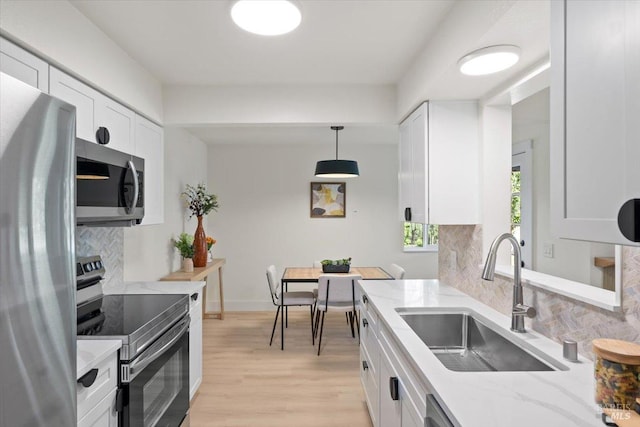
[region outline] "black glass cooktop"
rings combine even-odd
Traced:
[[[125,294],[121,295],[103,295],[100,300],[92,302],[93,306],[91,312],[78,319],[78,336],[91,335],[96,338],[120,338],[138,334],[160,322],[172,322],[177,320],[176,315],[183,315],[184,309],[188,310],[188,296],[179,294]]]

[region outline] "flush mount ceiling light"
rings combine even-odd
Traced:
[[[461,58],[458,62],[458,65],[462,74],[475,76],[495,73],[509,68],[517,63],[519,59],[520,50],[517,46],[511,45],[499,45],[482,48],[472,52]]]
[[[231,16],[234,22],[241,28],[249,32],[260,35],[271,36],[284,34],[292,31],[299,26],[301,19],[301,13],[298,7],[290,1],[282,0],[241,0],[234,3],[231,9]]]
[[[327,178],[347,178],[359,176],[359,170],[357,162],[352,160],[338,160],[338,132],[344,128],[344,126],[331,126],[331,129],[336,131],[336,160],[326,160],[318,161],[316,165],[315,174],[316,177]]]

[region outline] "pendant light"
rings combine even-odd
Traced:
[[[315,172],[315,177],[328,178],[350,178],[359,176],[359,171],[357,161],[349,160],[338,160],[338,132],[344,128],[344,126],[331,126],[331,129],[336,131],[336,160],[322,160],[317,162]]]

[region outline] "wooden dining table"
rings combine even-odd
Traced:
[[[390,274],[380,267],[351,267],[349,273],[324,273],[321,267],[286,267],[281,280],[282,289],[287,292],[289,283],[318,283],[320,275],[327,274],[357,274],[361,276],[363,280],[394,280]],[[281,326],[281,350],[284,350],[284,334],[285,322],[288,323],[288,312],[287,307],[282,307]],[[284,299],[280,298],[281,304]]]

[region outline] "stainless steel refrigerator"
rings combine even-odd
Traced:
[[[74,250],[75,218],[75,153],[75,107],[47,95],[5,74],[0,73],[0,427],[41,426],[72,427],[76,425],[76,324]]]

